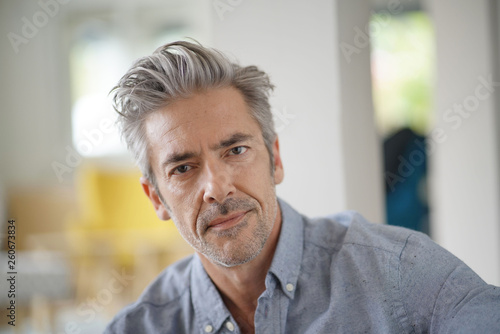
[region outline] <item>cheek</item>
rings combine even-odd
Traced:
[[[269,163],[261,163],[239,169],[235,174],[234,180],[236,187],[258,200],[259,202],[263,200],[265,196],[267,196],[269,192],[273,192],[274,182],[272,178]]]
[[[197,194],[199,187],[197,183],[197,178],[179,181],[175,180],[171,180],[170,182],[166,182],[165,189],[167,194],[169,198],[171,198],[173,202],[177,203],[178,205],[182,205],[186,203],[192,203],[193,197]]]
[[[169,206],[172,211],[173,216],[182,222],[183,225],[190,224],[192,223],[190,222],[196,218],[193,215],[196,210],[196,200],[194,195],[196,191],[186,187],[174,186],[167,186],[165,189],[166,196],[165,201]]]

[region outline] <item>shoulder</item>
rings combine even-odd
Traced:
[[[125,333],[154,332],[160,330],[179,330],[186,326],[185,321],[189,321],[189,319],[180,319],[184,315],[189,314],[190,302],[190,276],[193,256],[188,257],[179,261],[168,267],[147,287],[137,301],[121,310],[114,318],[107,328],[105,333]]]
[[[154,305],[163,306],[176,300],[181,296],[189,289],[191,269],[193,258],[193,256],[189,256],[169,266],[148,286],[138,300],[137,303],[146,303]]]
[[[353,300],[352,296],[358,294],[360,299],[369,294],[371,302],[375,303],[374,309],[384,310],[385,301],[390,306],[386,310],[402,329],[410,328],[417,332],[427,332],[432,327],[437,332],[457,333],[472,332],[490,333],[500,327],[498,308],[499,303],[500,289],[488,285],[473,271],[459,259],[432,241],[426,234],[399,227],[370,223],[357,212],[347,211],[335,215],[312,219],[304,218],[305,226],[305,259],[312,259],[305,271],[317,273],[320,268],[328,268],[329,278],[336,276],[337,280],[331,280],[332,291],[349,293],[346,303]],[[356,304],[352,307],[357,310],[361,306]],[[322,261],[319,267],[316,263]]]
[[[306,219],[305,228],[305,251],[326,256],[337,266],[348,268],[358,275],[363,272],[369,275],[373,272],[382,272],[393,281],[398,281],[406,278],[413,282],[412,277],[421,277],[424,281],[432,270],[433,275],[447,276],[453,269],[462,264],[462,262],[446,250],[435,243],[425,234],[405,228],[368,222],[362,215],[353,211],[347,211],[334,215],[310,220]]]
[[[340,213],[323,217],[311,219],[306,219],[305,229],[306,241],[314,244],[319,247],[332,248],[339,250],[344,248],[372,249],[399,255],[407,245],[408,239],[411,237],[416,239],[423,243],[432,243],[428,237],[422,233],[399,227],[373,223],[369,222],[360,214],[354,211],[345,211]]]

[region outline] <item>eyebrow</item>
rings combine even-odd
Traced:
[[[253,139],[253,136],[248,134],[238,132],[233,134],[228,138],[223,140],[217,144],[210,147],[211,150],[217,150],[229,147],[235,144]],[[162,163],[163,167],[183,161],[190,159],[197,156],[198,154],[194,152],[183,152],[181,153],[174,153],[168,156],[168,158]]]
[[[192,158],[196,156],[197,155],[193,152],[186,152],[182,153],[175,153],[171,155],[166,159],[162,165],[165,167],[166,166],[173,164]]]
[[[213,150],[218,150],[220,149],[229,147],[235,144],[253,139],[253,136],[246,134],[238,132],[239,133],[235,133],[228,138],[223,140],[218,144],[215,145],[210,148]]]

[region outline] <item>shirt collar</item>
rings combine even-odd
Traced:
[[[303,247],[303,231],[304,225],[302,216],[284,201],[278,198],[278,201],[281,209],[282,221],[280,236],[271,266],[269,271],[276,276],[279,281],[284,294],[290,298],[294,297],[302,259]]]
[[[198,323],[201,328],[206,328],[208,325],[213,327],[213,332],[218,332],[228,317],[230,317],[230,313],[223,302],[219,292],[206,272],[202,264],[198,254],[195,253],[193,257],[193,265],[191,275],[191,279],[192,301]]]

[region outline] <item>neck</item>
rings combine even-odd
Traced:
[[[218,289],[226,306],[241,327],[253,328],[254,316],[259,296],[265,291],[265,278],[270,267],[276,248],[281,228],[281,210],[279,204],[274,225],[270,235],[262,250],[256,258],[244,264],[228,268],[213,263],[200,253],[199,256],[204,267],[210,277]]]

